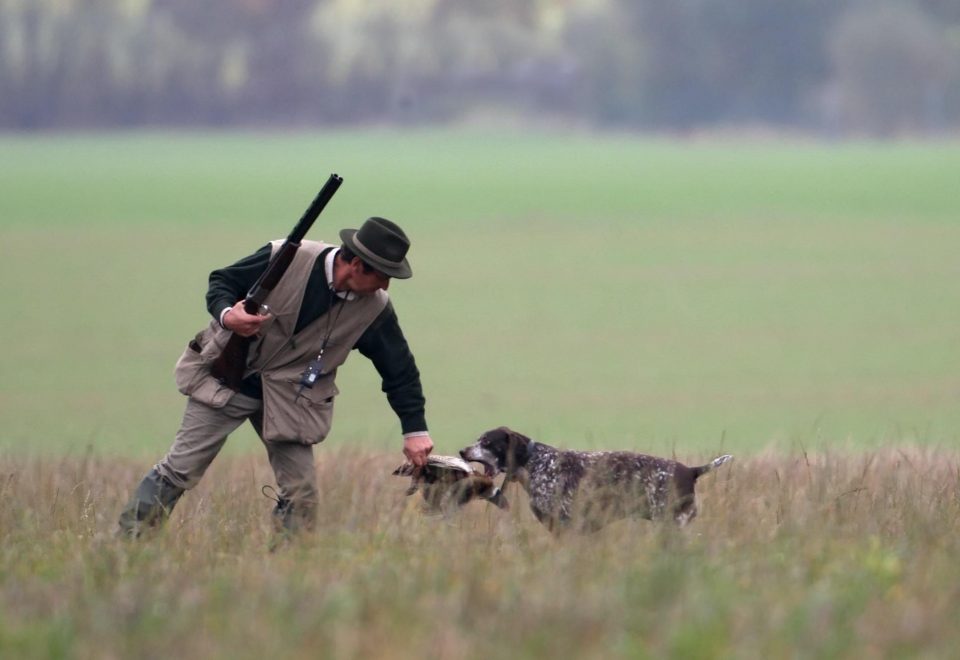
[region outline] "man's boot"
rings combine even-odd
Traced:
[[[300,532],[312,530],[315,524],[315,511],[311,508],[306,507],[281,496],[271,486],[265,486],[262,490],[263,494],[277,503],[271,513],[271,518],[274,535],[269,545],[271,551],[274,551],[288,542]]]
[[[165,479],[154,467],[144,478],[121,514],[119,520],[120,535],[132,538],[138,538],[145,529],[158,527],[164,522],[185,490],[176,486]]]

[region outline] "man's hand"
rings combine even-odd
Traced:
[[[433,449],[433,442],[429,435],[418,435],[405,438],[403,452],[407,459],[416,466],[421,467],[426,465],[427,457]]]
[[[259,331],[262,323],[271,318],[271,314],[263,315],[252,315],[247,313],[244,308],[244,301],[240,300],[229,311],[224,314],[222,321],[224,327],[243,337],[248,337],[256,335]]]

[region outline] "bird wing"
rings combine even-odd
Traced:
[[[430,454],[427,459],[428,465],[441,469],[464,473],[468,475],[474,473],[471,467],[466,461],[459,457],[454,456],[434,455]]]

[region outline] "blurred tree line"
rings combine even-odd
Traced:
[[[771,126],[884,136],[948,131],[960,125],[960,0],[457,0],[0,0],[0,127],[11,129],[161,125],[294,125],[457,121],[488,114],[654,130],[688,130],[722,125]]]

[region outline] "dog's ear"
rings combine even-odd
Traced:
[[[529,438],[517,432],[508,429],[507,438],[508,442],[507,453],[507,462],[510,467],[523,467],[527,464],[529,457],[529,445],[531,441]]]

